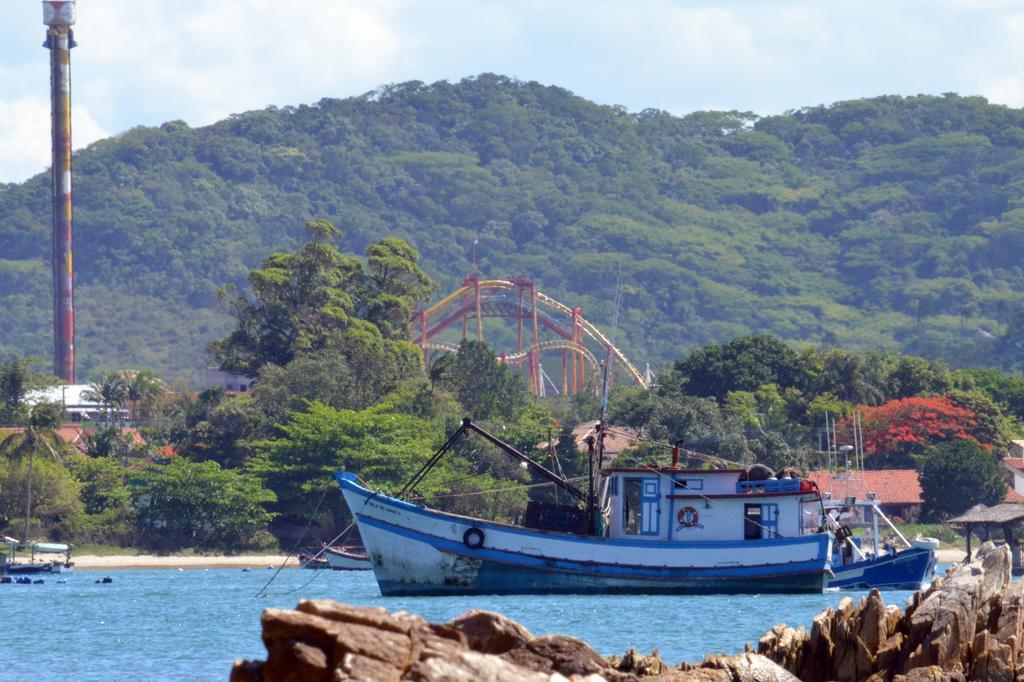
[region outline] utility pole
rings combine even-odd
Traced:
[[[71,27],[75,22],[76,9],[75,0],[43,0],[43,21],[47,26],[45,46],[50,52],[50,67],[52,119],[52,241],[54,352],[53,361],[54,374],[68,383],[75,383],[72,230],[73,205],[72,201],[70,63],[70,51],[75,44]]]

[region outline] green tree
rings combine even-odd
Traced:
[[[104,421],[110,424],[120,423],[120,419],[114,415],[124,408],[129,397],[129,384],[120,372],[109,372],[102,375],[99,381],[91,384],[89,389],[83,392],[82,397],[88,401],[100,403],[104,412]]]
[[[474,419],[497,419],[512,420],[524,408],[529,399],[526,383],[521,374],[499,361],[494,352],[485,343],[463,339],[455,359],[444,378],[445,383],[470,417]]]
[[[253,548],[265,546],[269,538],[264,529],[273,516],[265,507],[275,500],[273,493],[262,486],[258,479],[243,472],[222,468],[214,461],[194,462],[178,457],[168,465],[150,470],[145,476],[143,484],[137,489],[135,502],[141,527],[150,546],[164,551],[186,547],[226,549]]]
[[[961,513],[977,503],[992,505],[1002,501],[1006,493],[1005,474],[997,458],[989,451],[975,443],[965,440],[957,440],[934,447],[928,454],[921,471],[923,513],[929,518],[936,520]]]
[[[373,488],[385,488],[395,492],[431,455],[442,436],[433,423],[410,416],[390,413],[382,406],[357,411],[336,409],[314,402],[304,412],[293,412],[287,422],[279,426],[280,436],[259,444],[261,457],[251,464],[277,496],[276,511],[291,517],[308,518],[320,502],[322,509],[332,515],[334,525],[339,528],[349,515],[333,479],[334,472],[341,470],[354,471]],[[443,471],[450,466],[446,462],[439,470]]]
[[[774,384],[781,388],[792,386],[796,378],[798,354],[779,340],[769,335],[756,335],[736,338],[724,345],[711,344],[695,351],[683,360],[676,361],[672,369],[682,377],[682,390],[689,395],[701,397],[712,397],[722,402],[730,391],[753,391],[766,384]]]
[[[399,239],[387,238],[368,247],[366,265],[357,256],[341,253],[335,245],[341,233],[326,220],[313,220],[306,224],[309,240],[294,253],[277,253],[263,260],[262,267],[249,272],[248,281],[254,299],[238,296],[229,301],[237,325],[231,335],[210,345],[210,351],[222,369],[253,377],[267,364],[283,366],[302,355],[330,348],[342,349],[351,363],[358,366],[377,355],[398,352],[408,354],[407,342],[397,341],[404,333],[413,306],[429,297],[433,285],[417,264],[418,254]],[[221,293],[228,299],[234,291],[229,287]]]
[[[80,509],[75,483],[63,466],[62,444],[54,431],[63,421],[66,414],[62,404],[41,402],[33,405],[26,411],[21,428],[0,441],[0,461],[4,466],[0,479],[6,481],[0,487],[0,516],[8,522],[20,512],[23,526],[23,541],[27,542],[33,533],[32,524],[34,518],[52,525],[60,522]]]

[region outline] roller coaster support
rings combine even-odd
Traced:
[[[462,339],[469,338],[469,317],[476,317],[475,338],[484,342],[483,317],[515,318],[516,351],[502,356],[503,361],[522,367],[524,363],[531,387],[538,395],[542,392],[542,361],[545,353],[555,351],[561,352],[562,370],[562,394],[571,395],[585,391],[587,362],[596,372],[601,364],[593,352],[587,348],[587,342],[595,342],[601,350],[598,355],[613,358],[612,364],[625,371],[634,382],[646,387],[649,382],[598,328],[583,318],[581,308],[567,306],[541,293],[533,282],[522,276],[503,280],[485,280],[475,274],[464,278],[462,287],[428,308],[415,314],[410,327],[410,339],[423,349],[425,362],[431,351],[454,352],[459,346],[434,339],[446,329],[460,322]],[[527,313],[532,327],[532,342],[523,339]],[[541,327],[554,334],[554,339],[541,339]]]

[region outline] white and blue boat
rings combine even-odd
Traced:
[[[831,577],[832,533],[806,523],[811,512],[823,514],[821,495],[812,483],[794,478],[750,481],[746,470],[682,469],[675,459],[671,467],[613,468],[604,470],[603,503],[596,504],[593,483],[586,497],[570,483],[464,419],[462,426],[399,494],[394,496],[362,486],[354,474],[339,471],[335,477],[358,526],[383,596],[412,595],[588,593],[695,594],[706,593],[821,593]],[[462,433],[474,430],[582,501],[578,506],[531,502],[522,525],[511,525],[443,512],[402,498]]]
[[[845,524],[833,527],[837,538],[832,559],[834,576],[829,582],[829,587],[843,589],[882,589],[917,590],[932,580],[937,561],[935,553],[940,541],[933,538],[917,538],[909,541],[881,510],[879,502],[871,496],[867,501],[849,497],[841,502],[825,501],[826,511],[837,510],[840,514],[831,513],[829,519],[852,519],[855,524],[868,530],[866,538],[850,538],[849,526]],[[881,533],[887,533],[891,539],[882,542]],[[897,547],[896,542],[902,543],[903,547]]]

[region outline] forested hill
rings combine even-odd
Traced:
[[[486,276],[526,274],[545,292],[576,306],[599,324],[609,321],[620,262],[624,281],[619,338],[633,360],[657,365],[698,345],[755,331],[815,344],[908,351],[957,363],[1016,362],[1014,319],[1024,307],[1024,275],[1019,264],[1024,238],[1024,112],[956,95],[860,99],[766,118],[741,113],[700,112],[680,117],[652,110],[635,113],[587,101],[559,88],[485,75],[460,82],[387,86],[362,97],[244,113],[200,129],[176,121],[97,142],[75,156],[78,361],[85,376],[99,367],[148,367],[165,376],[190,378],[204,362],[206,342],[224,335],[230,321],[214,290],[242,278],[265,254],[297,246],[307,217],[328,218],[345,234],[344,250],[358,252],[382,235],[399,235],[420,249],[426,270],[448,288],[469,271],[472,237],[479,232],[479,267]],[[0,185],[0,353],[50,354],[49,181],[42,174],[20,185]],[[971,338],[980,326],[998,339],[978,346]]]

